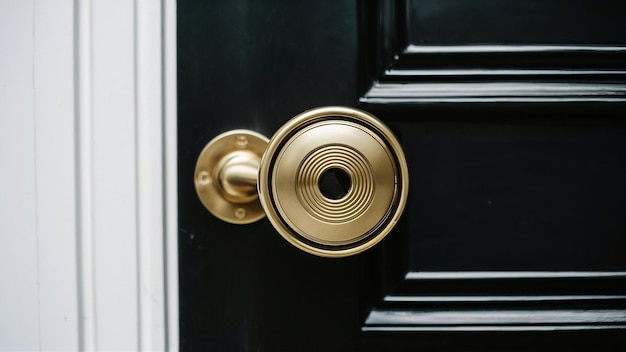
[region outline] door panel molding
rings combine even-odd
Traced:
[[[435,83],[382,83],[376,82],[361,99],[361,103],[374,104],[405,104],[428,103],[581,103],[618,103],[626,101],[626,84],[598,83],[593,84],[585,83],[509,82]],[[460,73],[456,75],[475,78],[474,74]],[[455,72],[436,72],[440,75],[449,76]],[[497,71],[482,75],[486,77],[498,75]],[[571,73],[562,72],[555,74],[562,76],[572,76]],[[511,72],[512,75],[524,75],[524,72]],[[597,75],[593,72],[589,72],[585,75]],[[609,75],[609,73],[603,73],[600,75]],[[545,73],[538,73],[537,77]]]
[[[597,334],[603,331],[618,336],[626,327],[626,271],[425,271],[413,271],[406,269],[408,260],[397,253],[405,253],[403,241],[409,241],[403,235],[390,238],[382,247],[366,258],[364,286],[371,294],[364,304],[362,332],[372,335],[373,340],[380,334],[402,333],[417,334],[431,333],[462,334],[483,332],[521,332],[529,334],[539,334],[547,341],[555,342],[562,337],[543,335],[548,331],[574,331]]]
[[[421,331],[471,331],[475,330],[488,331],[536,331],[559,330],[614,329],[626,329],[626,310],[590,310],[586,309],[572,310],[481,310],[470,311],[464,310],[418,310],[395,309],[397,310],[375,310],[371,312],[362,331]]]
[[[381,1],[362,4],[360,9],[361,23],[375,23],[374,27],[361,25],[362,38],[376,38],[373,42],[363,43],[363,58],[364,76],[362,80],[364,92],[359,102],[365,104],[484,103],[542,103],[601,102],[623,103],[626,99],[626,44],[580,43],[528,44],[530,43],[441,45],[411,43],[409,38],[411,24],[409,0],[395,2]],[[605,25],[621,26],[614,17],[614,22]]]
[[[384,296],[382,300],[368,315],[362,330],[367,332],[378,331],[441,331],[454,332],[479,330],[507,331],[584,330],[621,329],[626,328],[626,312],[622,309],[626,303],[625,271],[581,272],[537,272],[408,272],[403,280],[395,285],[391,293]]]

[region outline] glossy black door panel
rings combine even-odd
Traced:
[[[533,350],[566,351],[624,350],[626,346],[626,122],[626,40],[621,1],[477,1],[435,0],[377,1],[337,0],[320,1],[252,0],[218,1],[178,0],[178,39],[180,314],[181,349],[193,351],[404,351],[417,349],[435,351]],[[375,114],[391,127],[405,149],[411,174],[409,202],[399,225],[381,244],[357,256],[339,259],[319,258],[296,249],[284,240],[265,219],[249,225],[233,225],[220,221],[205,210],[194,192],[193,174],[197,156],[208,141],[226,130],[246,128],[271,136],[278,127],[301,111],[324,105],[355,106]]]
[[[538,270],[551,271],[617,270],[626,268],[626,230],[625,226],[626,200],[626,130],[617,126],[575,126],[571,124],[547,125],[537,121],[522,124],[473,122],[411,123],[404,131],[411,136],[405,143],[407,157],[414,168],[410,207],[408,214],[411,255],[410,269],[416,271],[440,271],[444,270],[487,271],[499,270],[522,271]]]
[[[409,0],[407,4],[407,26],[408,42],[414,46],[429,45],[479,45],[483,44],[536,45],[623,45],[624,41],[623,34],[626,29],[626,24],[623,20],[623,15],[626,11],[626,5],[623,1],[613,0],[588,1],[582,0],[512,0],[508,1],[488,0],[465,1],[461,0]]]

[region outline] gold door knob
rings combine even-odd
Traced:
[[[408,192],[408,170],[401,146],[388,128],[371,114],[353,108],[341,107],[322,107],[303,112],[284,124],[268,142],[264,137],[251,131],[237,130],[218,136],[205,147],[196,164],[195,182],[197,193],[208,210],[223,220],[235,223],[246,223],[258,220],[265,214],[276,229],[287,241],[307,252],[324,257],[342,257],[359,253],[373,246],[385,237],[396,224],[406,204]],[[255,168],[258,168],[258,179],[253,178]],[[255,185],[259,193],[252,192]],[[265,149],[261,157],[260,149]]]

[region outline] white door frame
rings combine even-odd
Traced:
[[[177,199],[176,113],[176,0],[0,0],[0,165],[4,165],[0,180],[0,350],[178,350]]]

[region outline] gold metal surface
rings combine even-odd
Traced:
[[[312,254],[328,257],[342,257],[359,253],[371,247],[383,239],[393,228],[400,217],[407,201],[409,176],[406,160],[399,143],[389,129],[375,117],[360,110],[344,107],[323,107],[303,112],[289,121],[271,138],[261,160],[258,184],[259,198],[269,220],[282,236],[297,247]],[[320,179],[325,172],[338,169],[349,176],[350,182],[347,192],[337,198],[325,196],[320,187]]]
[[[260,160],[268,142],[266,137],[253,131],[243,130],[232,130],[216,137],[206,145],[197,160],[194,177],[196,191],[203,205],[215,216],[225,221],[236,224],[247,224],[258,220],[264,217],[265,213],[259,201],[257,191],[257,179]]]

